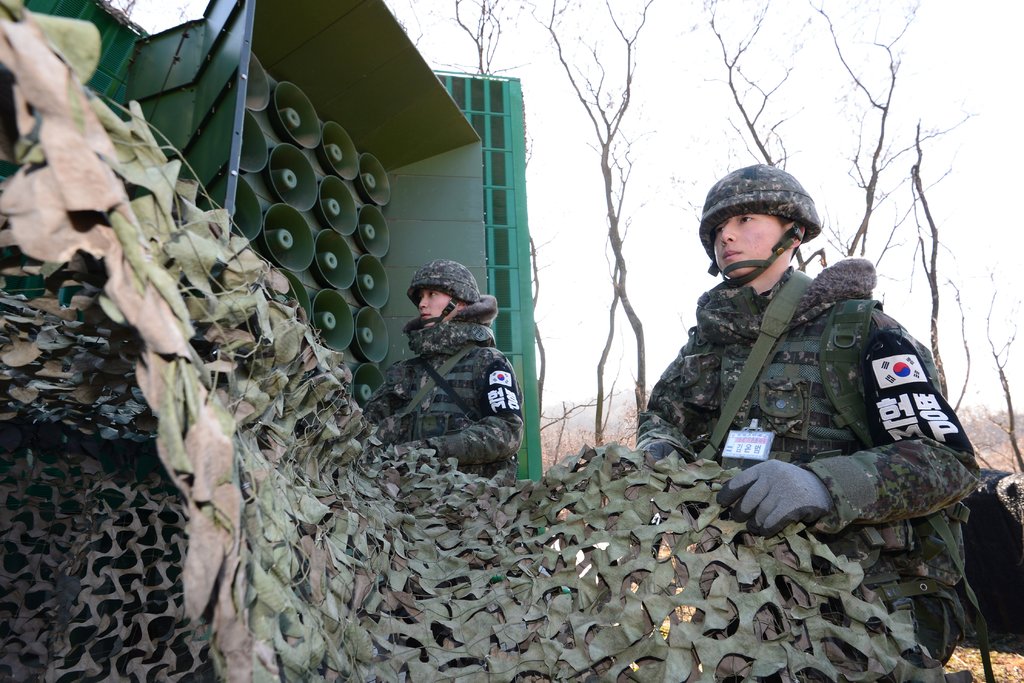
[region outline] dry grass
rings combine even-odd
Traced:
[[[1009,634],[1007,635],[995,635],[990,638],[990,656],[993,668],[994,678],[997,683],[1024,683],[1024,635]],[[980,652],[977,648],[977,641],[969,640],[957,648],[945,669],[950,672],[969,670],[977,683],[984,681],[984,671]]]

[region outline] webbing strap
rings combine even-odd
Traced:
[[[433,377],[429,377],[427,381],[421,386],[419,390],[404,408],[396,413],[396,416],[401,417],[413,412],[429,391],[430,391],[436,386]],[[469,344],[461,348],[440,366],[437,371],[439,375],[444,376],[452,369],[459,360],[469,352],[473,345]]]
[[[986,683],[995,683],[990,655],[987,622],[982,613],[976,596],[966,577],[964,562],[945,514],[937,513],[928,517],[929,522],[947,547],[957,569],[961,576],[966,594],[975,610],[975,630],[978,640],[985,676]]]
[[[848,427],[866,447],[870,447],[874,444],[867,424],[865,405],[861,389],[851,378],[859,376],[857,369],[861,363],[864,345],[870,332],[871,315],[878,302],[870,299],[853,299],[839,302],[832,308],[819,347],[820,368],[827,370],[823,374],[823,385],[826,395],[837,412],[836,423],[841,427]],[[833,378],[840,384],[837,388],[834,384]]]
[[[741,404],[753,385],[777,340],[785,331],[795,311],[796,305],[812,281],[810,277],[799,271],[795,271],[772,300],[764,313],[759,335],[737,381],[725,403],[708,443],[698,457],[710,460],[714,458]]]

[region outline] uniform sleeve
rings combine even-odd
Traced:
[[[523,438],[524,426],[522,415],[522,395],[509,361],[499,352],[495,351],[492,358],[479,371],[476,379],[477,405],[481,418],[470,423],[457,433],[426,439],[429,446],[436,449],[441,457],[455,457],[460,464],[472,465],[492,463],[509,459],[518,452]]]
[[[669,443],[688,459],[695,457],[694,439],[710,431],[710,411],[698,410],[685,400],[685,390],[698,384],[703,368],[705,377],[709,374],[717,374],[717,367],[708,369],[708,359],[694,352],[695,329],[691,329],[688,342],[680,351],[676,358],[663,373],[651,392],[646,410],[640,413],[638,422],[637,449],[641,450],[657,441],[664,441]]]
[[[874,445],[849,456],[820,459],[806,465],[828,486],[836,509],[817,523],[817,529],[833,534],[854,523],[878,524],[925,516],[936,512],[964,498],[977,486],[979,470],[971,444],[959,420],[933,381],[935,370],[929,352],[889,317],[882,314],[876,317],[873,332],[866,346],[860,370],[868,424]]]

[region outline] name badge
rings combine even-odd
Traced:
[[[724,467],[739,467],[744,468],[768,459],[771,451],[771,447],[775,436],[773,432],[757,429],[757,420],[752,420],[749,427],[739,430],[730,430],[722,451],[722,462]]]

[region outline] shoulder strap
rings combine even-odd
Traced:
[[[469,417],[471,413],[470,409],[441,373],[433,368],[425,359],[420,358],[420,363],[437,384],[462,411],[465,416]],[[457,355],[461,358],[470,347],[464,347],[466,348]],[[452,368],[443,368],[445,375]]]
[[[821,338],[819,355],[826,396],[838,413],[836,421],[840,427],[848,427],[865,446],[873,445],[868,425],[862,390],[852,378],[860,375],[857,371],[861,363],[864,346],[869,335],[872,313],[879,302],[871,299],[852,299],[837,303],[831,311]]]
[[[450,357],[434,372],[432,367],[424,360],[421,357],[417,359],[428,369],[428,373],[432,376],[421,386],[419,390],[407,404],[404,408],[397,413],[397,417],[402,417],[414,411],[429,391],[435,387],[436,377],[445,375],[454,367],[457,362],[469,352],[473,345],[467,344]],[[446,390],[446,393],[452,394]]]
[[[759,335],[746,361],[743,369],[720,414],[708,443],[698,457],[704,459],[713,459],[735,416],[743,400],[749,392],[776,342],[785,331],[794,313],[798,302],[812,281],[810,277],[799,271],[795,271],[772,300],[763,316]]]

